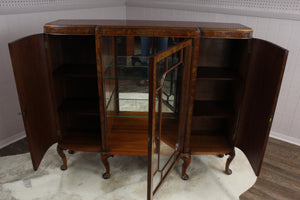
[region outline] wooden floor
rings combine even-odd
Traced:
[[[240,196],[240,200],[300,200],[300,147],[295,145],[294,145],[271,138],[268,143],[262,167],[260,175],[255,184],[252,188]]]
[[[262,168],[260,176],[254,186],[249,190],[240,196],[240,200],[296,200],[300,199],[300,147],[298,146],[270,138],[268,144]],[[28,152],[28,146],[25,138],[0,150],[0,156],[13,155]]]
[[[20,154],[29,152],[29,150],[26,138],[23,139],[18,141],[1,149],[0,150],[0,157],[4,156]]]

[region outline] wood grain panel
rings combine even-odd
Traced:
[[[196,83],[196,90],[194,99],[197,100],[202,101],[206,101],[210,100],[215,101],[224,101],[230,99],[232,95],[232,90],[231,92],[232,87],[230,82],[226,81],[222,81],[208,80],[198,79]]]
[[[9,44],[10,51],[18,93],[26,132],[28,140],[33,166],[36,171],[45,153],[51,145],[57,142],[56,131],[56,126],[53,103],[52,101],[50,87],[49,74],[46,61],[47,61],[46,56],[44,42],[44,35],[40,34],[36,35],[33,35],[16,41]]]
[[[237,139],[236,144],[247,156],[256,174],[259,175],[260,170],[269,133],[272,123],[278,95],[287,57],[288,51],[269,42],[257,39],[253,39],[252,44],[252,51],[249,64],[244,97],[243,104],[241,108],[240,117],[237,132]]]

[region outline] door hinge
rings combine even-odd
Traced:
[[[57,130],[56,133],[57,131],[57,135],[56,135],[58,139],[58,143],[61,143],[62,141],[62,139],[61,130]]]
[[[253,47],[252,43],[252,40],[250,38],[248,41],[248,53],[249,55],[252,51],[252,45]]]
[[[272,115],[269,119],[269,123],[272,123],[273,117]]]
[[[44,44],[45,48],[48,49],[48,41],[45,41]]]

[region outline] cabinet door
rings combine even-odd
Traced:
[[[51,145],[57,142],[56,133],[56,127],[53,107],[53,103],[51,97],[49,78],[44,42],[44,34],[39,34],[26,37],[9,44],[9,48],[11,57],[19,99],[25,128],[33,165],[33,167],[36,171],[45,153]]]
[[[240,148],[246,155],[256,174],[259,175],[260,170],[271,126],[274,113],[279,92],[282,78],[286,62],[288,51],[280,47],[269,42],[258,39],[252,39],[251,44],[251,52],[248,69],[245,88],[244,99],[242,105],[238,125],[236,142],[236,146]]]
[[[179,43],[150,58],[149,67],[149,121],[148,150],[148,178],[147,199],[152,200],[155,194],[173,169],[180,158],[180,147],[182,146],[183,136],[184,122],[186,114],[187,90],[185,90],[188,79],[188,72],[190,68],[192,44],[192,38]]]

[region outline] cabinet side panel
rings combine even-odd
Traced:
[[[252,39],[252,47],[246,82],[245,91],[242,104],[237,131],[237,135],[236,146],[240,148],[246,155],[256,174],[259,175],[260,170],[270,130],[275,109],[285,65],[287,57],[288,51],[271,43],[257,39]]]
[[[36,171],[45,153],[51,145],[57,141],[56,134],[56,127],[53,107],[53,103],[51,99],[51,95],[49,81],[49,75],[47,66],[44,42],[44,34],[39,34],[37,35],[33,35],[16,41],[9,44],[10,53],[15,77],[16,84],[26,132],[32,160],[33,166]]]

